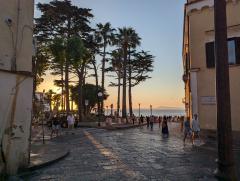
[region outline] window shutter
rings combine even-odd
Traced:
[[[205,48],[206,46],[206,62],[207,68],[214,68],[215,66],[215,62],[214,47],[214,42],[208,42],[210,43],[206,43]]]
[[[236,64],[240,64],[240,37],[236,37],[235,40],[236,56]]]

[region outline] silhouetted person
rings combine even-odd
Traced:
[[[147,128],[149,128],[150,123],[150,119],[147,115]]]
[[[151,116],[150,119],[150,124],[151,130],[153,130],[154,118],[154,116]]]
[[[167,121],[167,120],[166,116],[164,120],[163,118],[162,127],[162,134],[164,137],[168,137],[169,133]]]
[[[141,115],[140,119],[140,123],[143,124],[143,120],[144,122],[143,117],[142,115]]]
[[[160,115],[158,119],[159,123],[159,129],[161,127],[162,117]]]

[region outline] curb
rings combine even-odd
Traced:
[[[42,168],[49,166],[63,159],[69,155],[70,153],[70,151],[66,151],[66,152],[57,158],[46,162],[41,164],[32,166],[27,168],[28,171],[32,171]]]
[[[31,172],[32,172],[42,168],[44,168],[53,164],[67,157],[70,153],[70,151],[66,151],[65,153],[55,159],[48,161],[45,162],[38,165],[31,166],[27,168],[20,170],[20,174],[19,172],[18,176],[21,177],[25,175],[28,175],[30,171]]]

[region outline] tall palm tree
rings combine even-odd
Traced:
[[[116,86],[118,87],[117,100],[117,114],[119,117],[120,105],[120,100],[121,94],[120,96],[121,91],[121,87],[122,83],[121,85],[122,73],[122,52],[120,48],[116,50],[114,50],[112,51],[111,56],[111,61],[112,67],[108,68],[110,69],[110,71],[116,72],[117,76],[117,80],[118,80],[117,84],[116,84],[112,82],[111,81],[110,86]]]
[[[134,29],[133,28],[129,28],[128,31],[129,40],[128,45],[128,86],[129,84],[128,88],[129,108],[129,112],[130,116],[133,116],[132,101],[132,79],[132,63],[131,56],[135,51],[137,47],[138,46],[142,43],[140,41],[141,39]]]
[[[106,63],[107,47],[111,42],[113,38],[115,29],[112,28],[110,23],[108,22],[105,24],[100,24],[102,23],[97,24],[97,29],[96,31],[98,36],[99,42],[99,43],[103,49],[102,54],[101,52],[102,58],[102,79],[101,86],[103,91],[105,88],[105,67]],[[102,99],[101,104],[101,112],[103,112],[104,104],[104,99]]]
[[[123,76],[122,99],[122,117],[125,118],[127,117],[127,111],[126,96],[127,78],[127,65],[128,49],[130,37],[129,34],[129,28],[123,27],[125,28],[119,28],[118,30],[118,34],[116,36],[117,41],[118,39],[118,44],[121,48],[123,52],[123,64],[122,62],[123,70]]]

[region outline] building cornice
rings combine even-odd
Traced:
[[[188,14],[194,11],[200,11],[205,8],[213,8],[214,6],[214,0],[197,0],[186,4],[186,14]],[[235,3],[239,0],[227,0],[226,1]]]

